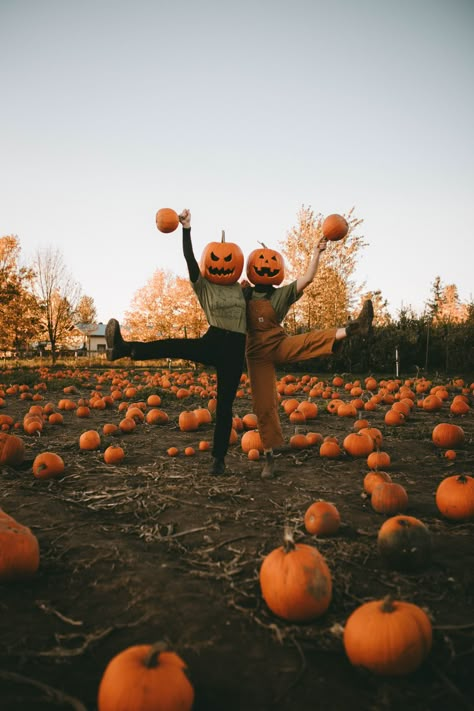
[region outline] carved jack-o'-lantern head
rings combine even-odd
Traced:
[[[206,245],[201,257],[200,265],[202,276],[209,281],[216,284],[227,285],[233,284],[238,281],[243,269],[244,261],[243,252],[236,243],[225,243],[225,232],[222,230],[222,235],[221,242],[212,242]]]
[[[278,251],[268,248],[262,243],[262,247],[251,252],[247,259],[247,266],[246,271],[248,280],[255,285],[280,285],[284,278],[285,270],[284,259]]]

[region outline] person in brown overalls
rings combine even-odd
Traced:
[[[279,403],[276,385],[276,365],[331,355],[343,339],[356,334],[366,335],[371,327],[373,316],[373,306],[370,300],[366,300],[359,316],[345,326],[313,331],[289,337],[280,324],[292,304],[300,298],[304,290],[313,280],[316,274],[321,253],[326,247],[327,241],[323,236],[315,246],[313,257],[305,274],[291,283],[282,287],[274,288],[284,279],[284,264],[280,254],[266,248],[252,252],[247,261],[247,279],[255,286],[244,289],[247,302],[247,333],[246,358],[252,393],[253,408],[258,420],[258,427],[264,449],[265,461],[261,476],[268,479],[274,475],[274,464],[273,449],[285,445],[278,411]],[[276,264],[281,264],[281,273],[277,274]],[[253,255],[259,252],[257,263]]]

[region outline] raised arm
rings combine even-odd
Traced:
[[[316,244],[314,250],[312,258],[305,274],[297,279],[296,288],[298,294],[302,292],[315,278],[317,271],[321,252],[325,250],[327,245],[327,241],[325,237],[321,237]]]
[[[185,209],[180,213],[179,218],[183,228],[182,235],[182,239],[183,253],[186,261],[191,282],[196,282],[199,276],[200,272],[199,266],[194,254],[191,238],[191,214],[189,209]]]

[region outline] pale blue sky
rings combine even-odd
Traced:
[[[381,289],[394,315],[403,303],[421,311],[437,274],[445,284],[456,283],[463,302],[474,298],[472,214],[474,203],[474,9],[473,0],[279,0],[0,0],[0,235],[18,234],[25,260],[39,247],[60,247],[69,271],[96,303],[99,320],[123,316],[135,294],[160,266],[186,276],[180,230],[168,236],[156,231],[155,214],[160,207],[191,208],[195,250],[198,257],[206,243],[219,238],[221,229],[248,254],[260,239],[276,249],[294,224],[301,204],[323,214],[347,211],[354,205],[367,243],[359,261],[356,278],[370,289]]]

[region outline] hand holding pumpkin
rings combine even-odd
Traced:
[[[179,215],[179,220],[183,227],[184,228],[190,228],[191,226],[191,213],[189,209],[184,209]]]
[[[315,247],[315,255],[325,250],[327,246],[327,238],[323,236],[322,236],[316,244]]]

